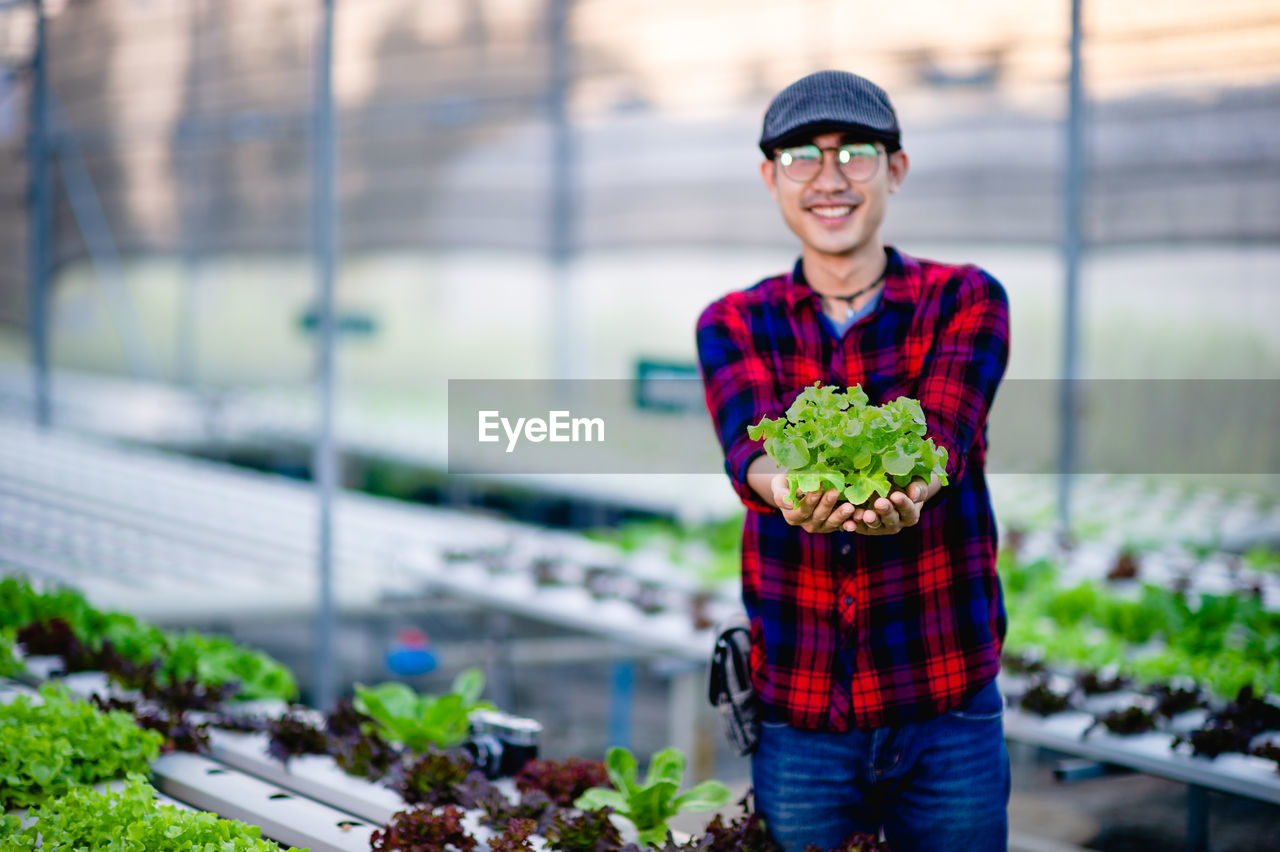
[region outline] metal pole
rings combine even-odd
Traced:
[[[551,228],[552,296],[550,322],[553,376],[560,381],[572,378],[574,371],[574,307],[571,297],[570,263],[572,250],[573,198],[572,141],[567,102],[570,77],[570,61],[567,29],[571,0],[550,0],[550,25],[551,69],[548,102],[552,133],[551,198],[550,220]]]
[[[1082,206],[1085,187],[1083,121],[1084,104],[1081,65],[1081,0],[1072,0],[1068,108],[1065,145],[1066,151],[1063,192],[1063,226],[1062,249],[1065,281],[1064,293],[1063,356],[1060,402],[1060,421],[1058,517],[1061,535],[1070,535],[1071,487],[1076,461],[1078,290],[1079,269],[1082,250]]]
[[[610,695],[607,745],[631,749],[631,740],[632,710],[634,698],[634,680],[635,664],[633,659],[619,656],[612,664],[612,686]]]
[[[1209,852],[1209,826],[1210,808],[1209,789],[1193,784],[1187,786],[1187,824],[1185,849],[1189,852]]]
[[[183,198],[184,262],[184,282],[179,294],[176,364],[176,379],[180,384],[192,388],[197,385],[198,361],[199,307],[203,285],[202,235],[204,224],[204,172],[205,142],[201,137],[203,64],[202,33],[204,20],[202,0],[190,0],[189,6],[191,18],[190,35],[191,64],[190,81],[190,109],[183,122],[184,132],[177,137],[181,149],[177,152],[182,164],[180,193]]]
[[[48,352],[48,285],[52,214],[49,179],[47,85],[47,36],[43,0],[32,0],[36,18],[35,44],[31,66],[30,110],[28,148],[29,188],[28,196],[29,268],[28,316],[30,357],[33,370],[34,416],[38,428],[47,429],[51,426],[51,409]]]
[[[319,500],[318,561],[318,604],[315,625],[315,705],[323,709],[331,707],[337,698],[333,654],[334,609],[332,595],[332,509],[336,475],[336,455],[333,432],[334,386],[334,283],[337,219],[333,186],[336,169],[335,126],[332,97],[332,53],[334,0],[323,0],[323,15],[317,58],[312,159],[314,186],[314,247],[318,279],[318,364],[319,426],[313,454],[313,467]]]

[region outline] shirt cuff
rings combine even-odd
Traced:
[[[736,463],[726,460],[726,469],[733,487],[741,501],[748,510],[763,514],[772,514],[778,510],[763,500],[747,482],[747,471],[752,462],[757,458],[765,454],[761,449],[755,448],[745,454],[741,460]]]

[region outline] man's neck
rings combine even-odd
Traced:
[[[859,296],[851,302],[835,300],[829,297],[848,296],[866,289],[881,277],[887,264],[883,243],[877,240],[873,245],[869,245],[855,255],[844,257],[835,257],[807,251],[802,252],[804,276],[811,289],[823,296],[823,309],[839,319],[848,310],[857,311],[876,295],[875,287]]]

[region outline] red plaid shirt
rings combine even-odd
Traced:
[[[931,718],[960,704],[996,675],[1006,621],[995,565],[996,529],[984,475],[986,417],[1006,365],[1009,341],[1007,303],[1003,287],[980,268],[921,261],[890,248],[887,276],[879,305],[837,340],[821,319],[821,299],[804,281],[802,268],[721,298],[706,309],[698,322],[697,341],[707,403],[726,456],[726,471],[748,511],[744,526],[742,568],[744,602],[752,624],[752,677],[768,713],[798,728],[831,731],[875,728]],[[948,451],[948,484],[924,507],[919,524],[894,535],[866,536],[856,533],[811,534],[789,524],[745,483],[746,468],[762,451],[762,443],[748,439],[747,427],[765,417],[781,417],[800,390],[816,382],[842,387],[860,384],[875,404],[905,395],[921,401],[931,438]]]

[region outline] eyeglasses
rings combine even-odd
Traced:
[[[779,150],[775,157],[785,175],[796,182],[809,182],[821,172],[823,165],[823,152],[835,151],[837,165],[843,175],[850,180],[859,182],[870,180],[878,171],[880,148],[872,143],[850,143],[831,148],[821,148],[812,144],[791,147]]]

